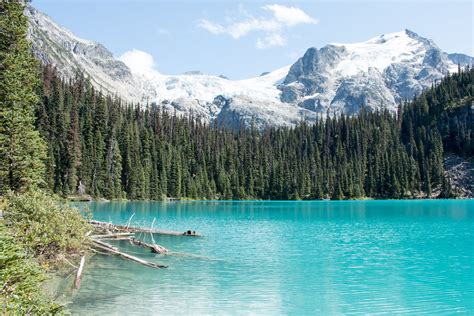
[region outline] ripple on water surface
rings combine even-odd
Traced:
[[[134,314],[316,314],[446,314],[459,313],[474,314],[474,201],[356,201],[334,202],[182,202],[165,203],[147,202],[88,203],[95,219],[124,223],[135,213],[132,224],[150,227],[154,218],[159,228],[183,231],[190,228],[204,234],[204,238],[187,238],[168,236],[155,236],[155,241],[176,253],[172,256],[153,255],[126,242],[115,242],[118,247],[139,257],[169,265],[168,269],[156,270],[113,257],[96,256],[88,262],[80,290],[71,297],[72,303],[69,307],[74,313],[87,315]]]

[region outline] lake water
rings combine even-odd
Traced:
[[[155,255],[123,241],[112,242],[120,248],[150,261],[169,265],[169,269],[153,269],[115,257],[97,255],[88,260],[80,289],[69,298],[73,303],[68,307],[73,313],[86,315],[253,314],[331,315],[336,314],[417,314],[438,315],[458,313],[474,315],[474,200],[440,200],[416,201],[336,201],[298,202],[239,201],[181,202],[118,202],[85,204],[93,211],[94,219],[125,224],[133,213],[132,225],[150,227],[155,218],[155,228],[183,231],[190,229],[203,234],[202,238],[167,236],[155,236],[155,241],[178,255],[171,256]]]

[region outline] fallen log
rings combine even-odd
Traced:
[[[97,228],[100,228],[104,230],[114,230],[118,232],[125,232],[136,233],[138,232],[155,234],[160,235],[182,236],[193,237],[199,237],[203,236],[193,231],[189,230],[184,232],[173,231],[169,230],[156,230],[144,228],[130,226],[118,225],[107,222],[103,222],[95,220],[88,220],[89,223]]]
[[[80,285],[81,279],[82,274],[85,263],[85,256],[82,256],[80,263],[79,268],[77,272],[76,277],[74,283],[74,287],[75,289],[79,289]]]
[[[110,253],[102,252],[92,248],[90,250],[95,253],[98,254],[103,255],[107,255],[107,256],[111,255]]]
[[[129,239],[131,243],[141,247],[150,249],[152,253],[163,254],[164,254],[168,253],[168,249],[160,245],[154,244],[149,244],[140,240],[139,240],[132,237]]]
[[[116,248],[112,246],[94,239],[95,247],[110,252],[110,253],[118,255],[122,257],[141,264],[149,267],[158,268],[167,268],[168,266],[150,262],[144,260],[130,255],[126,253],[120,251]]]
[[[118,251],[118,248],[115,247],[109,244],[108,244],[96,239],[92,239],[94,243],[95,243],[102,246],[103,247],[113,250]]]
[[[131,221],[135,214],[134,212],[129,219],[126,227],[128,228],[130,225]]]
[[[101,239],[108,238],[108,239],[125,237],[130,236],[132,236],[136,233],[128,232],[125,232],[121,233],[116,233],[97,235],[92,235],[91,238],[96,239]]]
[[[70,262],[70,261],[63,257],[64,258],[62,258],[64,262],[65,262],[75,269],[78,269],[78,267]]]
[[[129,240],[130,240],[130,237],[112,237],[110,238],[100,238],[100,240],[111,241]]]

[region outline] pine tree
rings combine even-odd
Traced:
[[[66,179],[68,192],[64,193],[75,193],[78,183],[78,169],[81,163],[81,151],[79,123],[78,111],[77,104],[73,103],[70,114],[70,125],[67,134],[66,144],[67,166],[67,175]]]
[[[173,159],[170,163],[170,173],[168,179],[169,179],[168,183],[169,187],[168,191],[171,197],[178,198],[182,197],[181,196],[182,184],[182,170],[180,154],[174,150],[173,155]]]
[[[20,2],[11,2],[0,2],[0,192],[10,189],[17,191],[21,191],[31,186],[36,186],[43,183],[44,172],[45,144],[40,135],[34,128],[35,119],[34,109],[39,101],[38,94],[39,75],[36,61],[32,55],[27,37],[28,24],[27,19],[23,14],[24,5]]]
[[[198,198],[271,199],[295,199],[320,198],[347,199],[367,196],[377,198],[395,198],[448,190],[448,184],[444,181],[443,154],[448,151],[468,156],[473,152],[473,112],[470,108],[472,81],[465,71],[450,77],[412,102],[403,104],[397,116],[387,111],[371,112],[364,111],[353,117],[342,116],[318,121],[311,125],[304,123],[293,128],[268,127],[260,131],[243,126],[237,131],[204,124],[192,117],[180,117],[152,104],[146,109],[98,94],[88,81],[79,75],[74,83],[61,82],[54,69],[46,68],[43,72],[44,98],[37,111],[37,125],[48,142],[49,156],[47,167],[48,179],[58,193],[68,195],[73,189],[75,164],[77,171],[77,179],[84,183],[89,194],[110,198],[159,199],[165,196]]]

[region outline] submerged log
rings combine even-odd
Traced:
[[[92,235],[91,238],[96,239],[104,239],[104,238],[108,239],[128,237],[132,236],[136,233],[128,232],[124,232],[122,233],[114,233],[98,235]]]
[[[85,256],[82,256],[80,263],[79,268],[77,272],[76,277],[74,283],[74,287],[75,289],[79,289],[82,275],[83,270],[85,263]]]
[[[155,234],[160,235],[182,236],[195,237],[201,237],[201,235],[195,232],[190,230],[183,232],[174,231],[166,230],[155,230],[144,228],[130,226],[118,225],[106,222],[103,222],[95,220],[89,220],[89,223],[97,228],[100,228],[106,230],[113,230],[117,231],[134,233],[138,232]]]
[[[92,241],[96,244],[94,246],[98,248],[120,256],[122,257],[141,264],[149,267],[158,268],[167,268],[168,266],[150,262],[144,260],[120,251],[115,247],[113,247],[113,246],[95,239]]]
[[[131,237],[130,240],[131,243],[135,245],[150,249],[152,253],[163,254],[164,254],[168,253],[168,249],[160,245],[154,244],[149,244],[140,240]]]
[[[109,240],[112,241],[129,240],[130,240],[130,237],[113,237],[109,238],[105,237],[106,238],[100,238],[100,240],[109,241]]]
[[[97,254],[104,255],[108,255],[106,256],[112,255],[111,253],[107,252],[102,252],[92,248],[90,250],[95,253]]]
[[[94,243],[95,243],[103,247],[113,250],[118,251],[118,248],[115,247],[109,244],[108,244],[96,239],[92,239]]]

